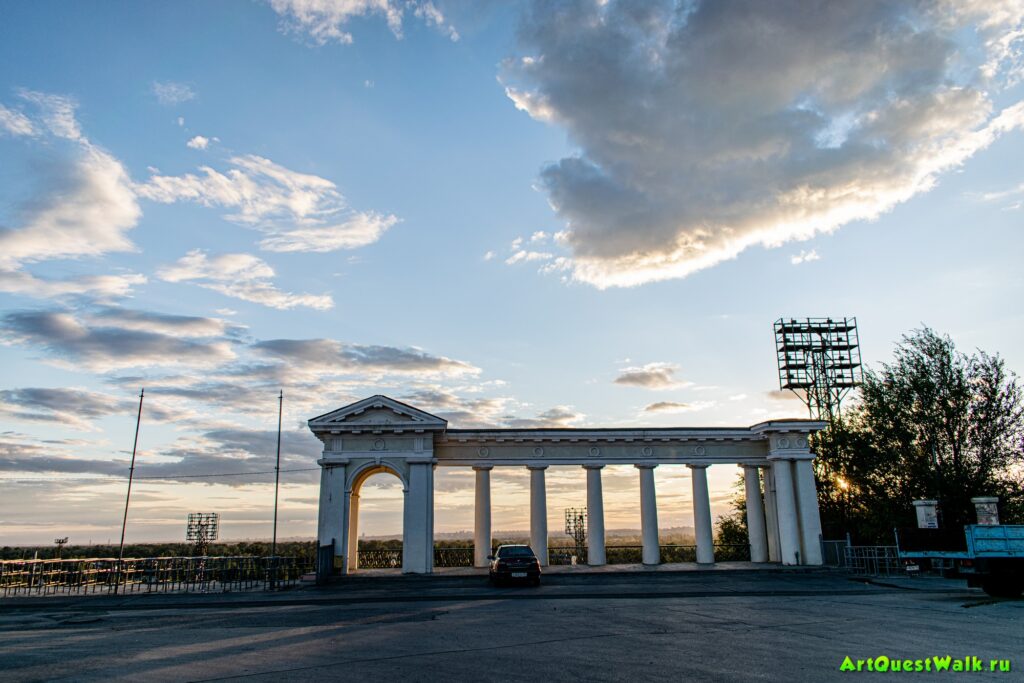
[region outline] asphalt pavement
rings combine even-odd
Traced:
[[[871,680],[962,680],[963,673],[915,673],[841,672],[845,659],[878,662],[976,657],[985,670],[971,673],[970,680],[1022,680],[1024,656],[1024,600],[994,600],[960,582],[929,578],[856,580],[836,571],[639,572],[547,575],[542,587],[491,587],[479,576],[354,577],[332,586],[266,593],[17,598],[0,601],[0,680],[267,681],[315,680],[506,681],[511,677],[561,681],[682,680],[818,681],[867,676]],[[1011,672],[989,671],[991,660],[1009,659]]]

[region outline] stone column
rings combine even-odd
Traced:
[[[708,465],[698,464],[688,464],[692,474],[692,484],[695,532],[697,546],[696,551],[696,562],[702,564],[714,564],[713,534],[708,485],[707,480],[707,471]]]
[[[588,551],[587,564],[593,566],[606,565],[605,532],[601,470],[604,465],[583,465],[586,471],[587,479],[587,535]]]
[[[406,492],[403,519],[403,573],[431,573],[433,568],[433,467],[432,460],[415,461],[409,459],[408,487]]]
[[[334,544],[334,565],[344,570],[346,530],[345,487],[346,463],[329,463],[322,460],[317,464],[321,464],[320,500],[318,518],[318,546]]]
[[[761,494],[758,467],[750,465],[743,465],[744,474],[746,513],[750,550],[751,561],[757,563],[763,563],[768,561],[768,552],[766,526],[764,515],[764,505]]]
[[[349,511],[348,516],[348,555],[347,568],[350,572],[358,569],[358,524],[359,502],[359,493],[352,491],[347,494]]]
[[[475,515],[474,538],[474,565],[478,567],[488,567],[488,557],[491,553],[492,542],[490,472],[493,466],[489,465],[473,466],[475,473]]]
[[[770,465],[761,466],[764,489],[764,501],[769,562],[780,562],[778,538],[777,509],[775,502],[774,482]]]
[[[545,475],[546,465],[532,465],[527,467],[530,471],[530,489],[531,497],[530,502],[531,546],[539,561],[541,566],[547,566],[549,558],[548,553],[548,532]]]
[[[634,466],[639,470],[641,502],[642,550],[642,561],[644,565],[656,565],[660,563],[660,550],[654,470],[657,464],[638,464]]]
[[[783,565],[797,565],[801,563],[800,552],[800,532],[794,492],[794,485],[792,473],[792,461],[783,459],[772,459],[772,471],[775,483],[775,494],[779,535],[779,542],[780,560]]]
[[[793,467],[796,477],[797,509],[801,535],[802,563],[809,565],[821,565],[823,561],[821,543],[821,528],[813,465],[810,459],[794,460]]]

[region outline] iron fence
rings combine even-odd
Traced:
[[[886,576],[905,573],[898,556],[897,546],[846,546],[844,553],[844,565],[847,570],[857,575],[879,575]]]
[[[402,548],[359,550],[358,567],[362,569],[396,569],[402,566]],[[434,547],[434,564],[435,568],[470,567],[474,566],[474,547]],[[549,550],[549,565],[587,564],[587,546],[581,549],[574,546],[551,546]],[[608,564],[638,564],[642,562],[642,545],[606,546],[606,560]],[[696,545],[661,545],[660,550],[660,562],[665,563],[679,563],[696,562]],[[715,562],[750,561],[749,544],[714,544]]]
[[[179,557],[129,558],[119,561],[115,558],[90,558],[0,561],[0,590],[4,597],[31,595],[185,592],[222,592],[248,590],[282,589],[295,585],[302,575],[312,570],[293,557],[232,556],[228,557]]]
[[[434,552],[434,567],[470,567],[474,565],[474,549],[471,545],[470,547],[435,547]]]
[[[849,541],[845,540],[821,540],[823,560],[825,566],[847,569],[847,556],[846,549],[851,545]]]
[[[389,548],[387,549],[359,550],[357,558],[357,567],[365,569],[389,569],[402,567],[402,549]]]

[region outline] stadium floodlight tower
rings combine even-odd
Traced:
[[[774,323],[780,390],[791,390],[806,403],[811,418],[833,422],[839,413],[841,401],[854,388],[860,385],[863,381],[856,318],[781,318]]]
[[[203,557],[207,555],[209,543],[218,539],[219,531],[219,513],[189,513],[188,518],[186,540],[193,543],[194,548],[193,552],[196,557]]]

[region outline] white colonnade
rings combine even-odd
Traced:
[[[821,564],[820,529],[812,455],[808,448],[807,436],[824,425],[810,420],[776,420],[744,428],[562,429],[448,429],[446,420],[379,394],[308,421],[311,430],[323,443],[318,536],[322,552],[333,553],[333,568],[341,573],[358,570],[358,522],[360,486],[369,475],[387,471],[402,480],[404,497],[402,570],[411,573],[433,572],[434,469],[443,466],[474,469],[474,566],[486,566],[493,542],[491,474],[495,467],[526,467],[530,478],[530,544],[544,566],[549,562],[546,470],[553,465],[583,466],[586,478],[587,532],[587,564],[600,565],[607,563],[605,517],[602,472],[606,465],[633,465],[638,473],[639,519],[642,532],[642,561],[649,566],[660,563],[657,498],[654,471],[659,466],[685,465],[690,470],[697,563],[715,563],[714,533],[707,474],[709,466],[729,463],[742,466],[751,562],[779,562],[785,565]]]

